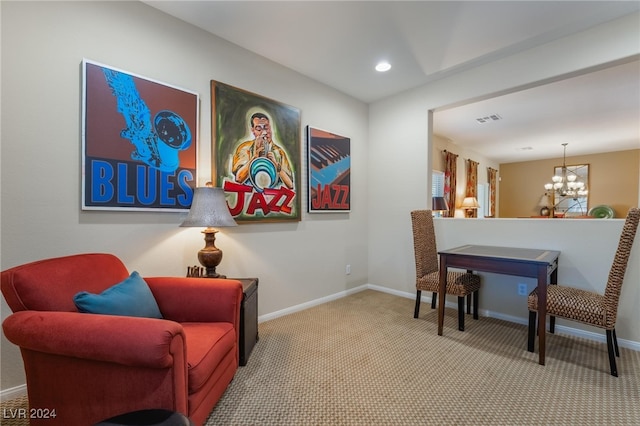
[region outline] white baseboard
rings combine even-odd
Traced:
[[[5,401],[17,398],[23,396],[27,394],[27,389],[26,384],[0,391],[0,401],[4,402]]]
[[[312,307],[316,306],[354,294],[369,288],[369,285],[366,284],[355,288],[347,290],[304,303],[290,307],[271,313],[259,316],[258,323],[270,320],[290,314],[308,309]]]
[[[410,299],[415,300],[415,293],[396,290],[380,286],[370,284],[366,284],[355,288],[341,292],[312,301],[291,307],[269,314],[264,315],[259,317],[259,322],[270,320],[289,314],[300,311],[365,290],[369,289]],[[604,332],[594,332],[583,330],[561,325],[556,325],[556,333],[583,338],[600,342],[606,342],[606,337]],[[528,325],[528,318],[517,317],[503,314],[487,310],[479,310],[479,316],[494,318],[510,322],[524,325]],[[640,342],[632,341],[618,338],[619,347],[623,347],[640,352]],[[449,301],[444,305],[457,310],[457,303]],[[430,303],[431,299],[430,295],[420,297],[423,303]]]
[[[369,289],[386,293],[414,300],[415,294],[370,284],[365,284],[358,287],[337,293],[271,313],[259,316],[258,322],[263,322],[304,310]],[[606,342],[605,334],[582,330],[560,325],[556,325],[556,333],[579,337],[600,342]],[[486,310],[479,310],[479,316],[496,318],[510,322],[526,325],[528,324],[528,319],[506,315]],[[0,391],[0,400],[4,401],[26,395],[27,391],[26,384]],[[619,346],[640,352],[640,342],[632,341],[618,338],[618,342]],[[421,296],[422,303],[431,303],[431,296]],[[457,303],[448,301],[445,306],[452,308],[457,309]]]

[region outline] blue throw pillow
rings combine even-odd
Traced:
[[[127,279],[105,290],[99,294],[93,294],[85,291],[77,293],[73,299],[76,306],[80,312],[87,313],[156,318],[162,318],[158,305],[148,285],[138,272],[134,271]]]

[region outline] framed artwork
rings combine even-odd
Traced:
[[[300,188],[301,150],[301,126],[299,109],[216,81],[211,81],[212,141],[212,178],[215,185],[224,188],[231,213],[238,222],[276,222],[299,221],[301,217]]]
[[[163,211],[168,212],[189,210],[196,182],[198,113],[199,97],[197,93],[159,82],[84,59],[83,64],[82,171],[82,210],[97,210]]]
[[[350,212],[350,139],[330,132],[307,126],[308,156],[308,209],[309,213],[322,212]]]

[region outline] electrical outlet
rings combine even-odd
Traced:
[[[347,264],[345,270],[346,275],[350,275],[351,273],[351,265],[349,264]]]
[[[518,295],[522,296],[526,296],[527,294],[527,285],[523,283],[519,283],[518,286]]]

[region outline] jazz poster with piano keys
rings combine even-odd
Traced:
[[[309,126],[307,126],[308,154],[308,180],[309,184],[308,193],[308,213],[333,212],[350,212],[350,170],[351,166],[350,143],[350,138]]]
[[[199,98],[197,93],[163,83],[84,59],[83,65],[82,170],[82,210],[111,210],[167,212],[186,211],[190,208],[196,182],[198,114]]]

